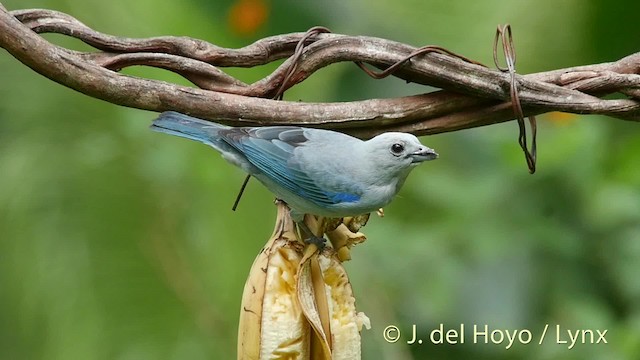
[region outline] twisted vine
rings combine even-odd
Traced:
[[[46,77],[88,95],[119,105],[156,111],[174,110],[236,126],[272,124],[291,124],[335,129],[361,137],[369,137],[385,131],[401,131],[424,135],[477,127],[515,119],[511,101],[512,84],[516,83],[518,97],[523,117],[557,110],[580,114],[601,114],[624,120],[640,121],[640,52],[614,62],[583,66],[525,75],[490,69],[443,52],[429,52],[417,55],[395,68],[392,75],[410,82],[438,87],[444,90],[404,97],[333,103],[312,103],[272,100],[281,92],[303,81],[320,68],[339,62],[352,62],[368,64],[386,70],[417,50],[412,46],[380,38],[323,33],[294,33],[267,37],[240,49],[229,49],[188,37],[157,37],[145,39],[122,38],[97,32],[69,15],[55,11],[34,9],[8,12],[0,3],[0,45],[20,61]],[[155,67],[178,73],[198,87],[188,87],[156,80],[131,77],[118,73],[120,69],[138,65]],[[281,59],[286,59],[276,70],[259,81],[247,84],[223,72],[221,67],[249,67],[262,65]],[[79,52],[57,46],[40,37],[40,33],[58,33],[79,39],[101,51],[95,52]],[[623,99],[602,99],[606,95],[620,93]],[[301,40],[304,45],[299,56],[293,57]]]

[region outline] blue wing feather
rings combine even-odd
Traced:
[[[304,135],[304,129],[293,127],[264,127],[262,128],[233,128],[220,131],[219,135],[234,148],[243,153],[249,162],[272,179],[281,186],[293,193],[307,199],[320,206],[334,205],[345,202],[354,202],[360,199],[360,195],[328,191],[320,188],[292,159],[295,148],[302,145],[308,140]]]
[[[355,194],[343,193],[327,193],[328,197],[329,195],[333,201],[337,203],[346,202],[354,202],[359,200],[360,196]]]
[[[224,153],[237,153],[280,186],[295,194],[308,200],[319,206],[328,206],[347,202],[354,202],[360,199],[359,195],[346,192],[332,191],[320,188],[317,184],[293,159],[296,147],[302,146],[309,140],[303,128],[287,126],[277,126],[254,128],[234,128],[195,118],[175,112],[164,112],[153,123],[151,127],[154,130],[195,140],[210,145]]]

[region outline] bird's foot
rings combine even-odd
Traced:
[[[315,244],[320,252],[324,251],[323,250],[326,246],[326,240],[324,237],[320,237],[313,235],[311,235],[311,236],[303,240],[306,245]]]
[[[326,240],[323,236],[319,236],[315,235],[303,221],[297,223],[299,228],[300,228],[301,234],[304,239],[304,243],[308,245],[311,244],[315,244],[320,252],[324,249],[326,245]]]

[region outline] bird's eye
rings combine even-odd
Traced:
[[[391,147],[391,153],[397,156],[403,153],[403,152],[405,148],[403,144],[399,143],[394,143]]]

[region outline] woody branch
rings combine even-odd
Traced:
[[[267,37],[240,49],[222,48],[202,40],[185,37],[160,37],[141,39],[116,37],[93,30],[67,14],[49,10],[21,10],[8,12],[0,3],[0,45],[21,62],[50,79],[87,95],[123,106],[156,111],[173,110],[235,126],[289,124],[335,129],[367,138],[384,131],[401,131],[424,135],[476,127],[512,120],[514,116],[510,101],[510,75],[440,53],[429,53],[414,57],[392,74],[409,82],[439,87],[440,91],[403,97],[334,103],[312,103],[272,100],[275,94],[305,80],[320,68],[339,62],[362,62],[383,70],[401,60],[416,49],[412,46],[380,38],[323,33],[307,38],[300,57],[294,60],[295,47],[306,34],[296,33]],[[640,121],[640,52],[617,61],[517,76],[518,94],[525,116],[554,111],[561,111],[582,114],[602,114],[623,120]],[[126,67],[140,65],[162,68],[181,75],[198,87],[188,87],[157,80],[122,75],[118,71]],[[287,59],[271,74],[252,84],[247,84],[221,71],[221,67],[249,67],[267,64],[280,59]],[[58,33],[77,38],[101,51],[88,53],[62,48],[42,38],[39,33]],[[621,99],[602,99],[613,93],[623,94]]]

